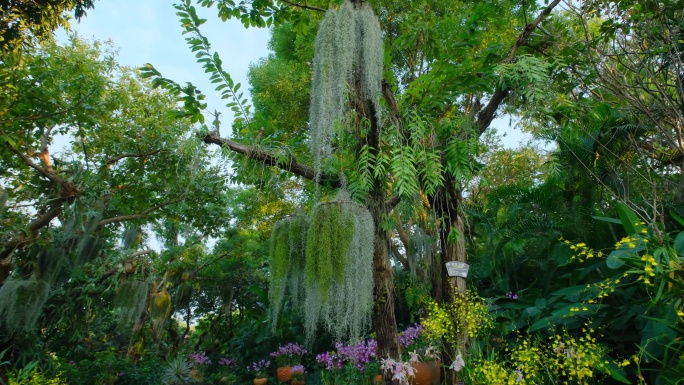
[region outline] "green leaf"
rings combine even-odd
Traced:
[[[632,235],[639,234],[644,227],[641,223],[641,221],[634,212],[627,205],[622,202],[618,202],[616,208],[622,224],[624,228],[628,235]]]
[[[679,256],[684,256],[684,232],[679,232],[675,238],[674,243],[674,248]]]
[[[533,317],[541,313],[541,311],[539,308],[535,307],[529,307],[524,310],[523,314],[528,317]]]
[[[624,370],[619,368],[614,363],[610,363],[612,364],[607,365],[608,370],[611,377],[616,380],[622,383],[628,384],[632,384],[631,383],[624,375],[625,371]]]
[[[606,222],[620,225],[623,222],[619,219],[607,217],[593,216],[591,217],[597,220]]]
[[[684,226],[684,219],[682,218],[673,211],[671,209],[669,212],[672,217],[681,225]]]
[[[556,324],[556,320],[557,321],[562,317],[556,316],[548,316],[550,317],[545,317],[539,320],[533,324],[528,328],[528,332],[532,332],[538,330],[548,328]]]
[[[622,259],[630,256],[625,250],[613,250],[606,259],[606,264],[608,268],[613,269],[617,269],[623,266],[626,262]]]

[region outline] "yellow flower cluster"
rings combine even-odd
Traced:
[[[581,243],[574,244],[567,240],[562,237],[560,239],[564,244],[568,245],[573,254],[570,259],[581,263],[592,258],[598,257],[599,258],[605,255],[600,251],[596,252],[592,249],[588,247],[585,243],[581,242]]]
[[[619,241],[615,243],[615,249],[621,249],[619,248],[628,249],[635,249],[637,245],[637,244],[640,240],[641,239],[633,236],[628,236],[623,238]]]
[[[583,336],[576,338],[568,335],[567,332],[554,336],[550,337],[551,351],[547,350],[547,356],[544,361],[547,366],[547,370],[557,379],[559,383],[568,384],[588,384],[593,379],[596,372],[607,372],[607,366],[611,363],[602,359],[607,350],[598,344],[596,339],[592,334],[595,330],[585,327]]]
[[[517,373],[511,371],[501,364],[495,361],[485,359],[476,361],[472,371],[468,372],[468,377],[469,383],[476,385],[515,385],[520,383]]]
[[[510,357],[513,367],[516,368],[516,375],[519,382],[526,383],[535,383],[539,376],[539,370],[541,369],[539,363],[544,362],[543,353],[542,349],[538,346],[531,344],[526,340],[522,340],[522,342],[510,352]]]
[[[608,366],[612,363],[604,358],[607,350],[599,344],[594,336],[595,330],[588,326],[583,329],[583,335],[577,338],[571,336],[565,331],[555,336],[550,337],[545,343],[537,340],[530,341],[522,337],[518,337],[518,343],[516,347],[504,349],[502,356],[483,357],[473,360],[472,368],[468,371],[467,376],[470,383],[475,384],[518,384],[522,385],[546,383],[561,384],[579,384],[584,385],[599,380],[599,374],[608,372]],[[619,368],[629,364],[628,359],[616,364]]]
[[[493,326],[493,321],[489,316],[489,309],[485,300],[469,289],[465,296],[456,294],[452,303],[447,303],[439,304],[433,301],[428,302],[427,311],[427,316],[422,322],[424,329],[424,333],[431,339],[445,339],[454,344],[462,343],[466,333],[469,338],[474,338],[480,333],[490,330]]]

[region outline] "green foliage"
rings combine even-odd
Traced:
[[[337,340],[360,337],[369,324],[373,301],[372,290],[373,286],[372,259],[374,244],[374,224],[370,214],[363,206],[339,196],[337,200],[317,204],[312,211],[306,246],[306,295],[304,307],[307,341],[312,341],[320,321]]]
[[[539,57],[530,55],[518,55],[515,62],[502,64],[497,67],[500,74],[500,87],[515,90],[526,102],[535,104],[542,102],[550,97],[550,84],[549,75],[552,65],[545,60]]]
[[[186,0],[180,4],[173,6],[178,10],[177,14],[180,18],[181,25],[184,29],[184,34],[190,34],[190,36],[186,37],[186,41],[190,47],[192,52],[196,52],[197,63],[201,63],[206,73],[210,74],[210,80],[212,84],[217,84],[215,89],[220,92],[222,99],[227,99],[231,100],[226,106],[234,112],[236,124],[245,121],[249,124],[250,107],[244,94],[239,92],[241,86],[240,83],[235,83],[227,72],[222,68],[222,61],[219,56],[218,52],[211,53],[211,46],[207,38],[201,34],[199,27],[206,22],[206,19],[200,19],[197,15],[195,7],[191,5],[191,0]]]
[[[169,360],[168,361],[165,370],[161,378],[162,383],[170,385],[179,385],[193,382],[193,378],[191,377],[192,363],[179,355],[174,358]]]
[[[11,51],[17,51],[22,49],[24,45],[29,44],[33,35],[40,40],[47,40],[51,38],[54,30],[60,27],[69,28],[69,22],[70,18],[66,12],[73,10],[77,21],[85,15],[87,9],[93,8],[94,0],[52,0],[39,2],[3,2],[0,6],[0,52],[5,53]]]
[[[50,285],[46,282],[33,279],[24,280],[22,279],[10,278],[4,282],[0,289],[0,320],[2,323],[2,328],[6,330],[10,336],[18,333],[31,331],[35,326],[41,314],[49,295]]]
[[[49,376],[39,370],[36,361],[30,363],[23,368],[15,371],[10,371],[7,378],[8,382],[8,385],[67,385],[68,383],[64,378],[63,372],[58,373],[57,376]]]

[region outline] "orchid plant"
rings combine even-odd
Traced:
[[[258,378],[263,378],[267,377],[267,372],[269,365],[270,367],[271,362],[266,360],[262,360],[258,361],[252,362],[251,366],[247,366],[247,370],[255,373],[255,377]]]
[[[340,384],[372,384],[374,376],[380,373],[376,359],[377,349],[377,342],[373,339],[368,340],[355,342],[347,344],[339,342],[335,344],[336,350],[333,352],[322,353],[316,356],[316,360],[323,366],[322,375],[323,382],[327,385]]]
[[[424,332],[424,327],[420,324],[407,327],[399,336],[398,340],[402,353],[403,358],[407,360],[411,364],[424,361],[438,360],[440,357],[440,351],[426,335]]]
[[[302,356],[307,353],[306,349],[303,345],[295,343],[290,343],[280,347],[274,352],[270,353],[271,357],[274,357],[279,368],[280,367],[284,367],[297,365],[301,363]]]
[[[391,358],[386,358],[381,360],[381,364],[380,368],[384,374],[391,377],[393,381],[397,381],[401,385],[408,385],[412,377],[414,377],[416,372],[410,362],[397,361]]]

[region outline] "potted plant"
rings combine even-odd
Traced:
[[[191,371],[192,377],[199,381],[201,381],[203,377],[201,371],[203,365],[210,365],[211,361],[204,351],[194,352],[189,354],[188,357],[189,361],[195,365]]]
[[[413,385],[431,385],[440,383],[440,372],[441,364],[439,361],[439,351],[425,333],[423,325],[417,324],[406,329],[399,337],[399,341],[404,357],[407,357],[409,362],[415,371],[415,375],[410,382]]]
[[[299,364],[292,366],[291,371],[291,385],[303,385],[305,384],[304,377],[305,369],[303,365]]]
[[[289,343],[289,344],[279,347],[278,350],[269,354],[275,359],[278,366],[277,375],[277,379],[282,382],[288,382],[292,377],[292,373],[291,371],[292,367],[301,363],[302,356],[308,352],[303,345],[295,343]]]
[[[267,375],[267,370],[271,363],[270,361],[262,360],[256,362],[252,362],[252,365],[247,367],[248,371],[251,371],[255,373],[255,378],[253,381],[254,385],[264,385],[268,382]]]

